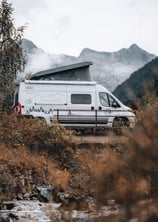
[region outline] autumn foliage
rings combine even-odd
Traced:
[[[144,221],[157,216],[155,212],[155,207],[157,203],[158,185],[158,126],[158,100],[152,94],[145,104],[137,103],[136,117],[137,121],[136,126],[133,130],[123,129],[121,137],[126,139],[119,142],[120,136],[113,135],[115,143],[103,144],[85,144],[81,146],[77,144],[73,140],[73,131],[66,129],[56,122],[51,126],[47,126],[44,120],[36,118],[26,119],[28,118],[18,118],[13,114],[1,114],[0,131],[0,150],[0,160],[1,164],[0,171],[1,174],[0,185],[1,190],[0,195],[1,199],[17,198],[20,178],[16,177],[18,173],[22,176],[26,175],[29,171],[33,172],[33,177],[34,183],[42,185],[51,184],[61,189],[67,194],[68,199],[62,203],[69,208],[74,209],[89,209],[91,212],[91,208],[87,202],[87,198],[92,197],[95,201],[96,209],[108,204],[110,200],[114,200],[115,204],[119,204],[123,210],[118,217],[112,216],[106,217],[106,221],[127,221],[127,219],[135,217],[142,218],[145,210],[145,217]],[[24,193],[31,193],[33,186],[26,182]],[[109,131],[110,134],[106,133],[105,136],[112,136],[112,132]],[[100,218],[95,221],[101,222],[105,220]]]

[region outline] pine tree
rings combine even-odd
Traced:
[[[24,68],[24,55],[22,47],[22,37],[24,29],[24,26],[20,27],[21,28],[16,29],[14,25],[14,20],[12,17],[13,11],[12,4],[8,4],[7,0],[2,0],[0,7],[0,111],[10,111],[13,105],[14,89],[14,81],[18,73],[22,71]]]

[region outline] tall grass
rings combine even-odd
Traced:
[[[145,210],[146,212],[144,221],[153,216],[157,216],[157,213],[153,210],[158,200],[158,127],[158,100],[153,94],[147,97],[144,104],[137,102],[137,109],[136,113],[137,119],[136,127],[132,130],[123,129],[122,136],[127,139],[121,144],[117,143],[113,146],[105,145],[103,149],[93,149],[83,156],[83,151],[79,151],[78,155],[81,162],[86,165],[90,175],[91,175],[89,182],[89,187],[91,195],[94,196],[97,201],[97,206],[101,206],[107,203],[109,199],[113,199],[117,203],[122,205],[124,210],[124,216],[120,221],[126,221],[134,216],[142,218]],[[143,200],[142,207],[139,206],[139,202]],[[119,221],[119,215],[117,216],[117,221]],[[116,221],[114,219],[110,221]]]

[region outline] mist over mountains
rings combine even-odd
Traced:
[[[115,52],[99,52],[89,49],[84,49],[81,53],[79,57],[82,60],[87,60],[85,59],[91,60],[94,64],[92,68],[92,71],[94,79],[95,80],[101,83],[105,86],[112,92],[115,88],[129,77],[131,73],[143,66],[145,64],[152,60],[155,56],[139,48],[135,43],[128,48],[126,50],[125,48]]]
[[[102,84],[112,92],[115,88],[129,78],[132,73],[142,67],[156,57],[155,55],[149,53],[141,48],[135,44],[133,44],[128,48],[123,48],[118,51],[114,52],[101,52],[97,51],[87,48],[83,49],[78,57],[71,56],[63,54],[49,54],[45,52],[41,49],[36,46],[32,41],[25,39],[22,40],[23,47],[26,53],[26,64],[25,73],[23,74],[23,78],[27,73],[32,74],[36,72],[55,67],[74,63],[84,61],[90,61],[94,64],[90,67],[93,79],[97,82]]]

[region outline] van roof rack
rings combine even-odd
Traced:
[[[76,63],[68,65],[58,67],[49,69],[47,70],[41,71],[33,74],[30,78],[30,80],[33,80],[34,78],[41,77],[47,75],[53,74],[55,73],[62,72],[70,70],[72,70],[76,69],[89,67],[89,66],[94,64],[91,62],[79,62],[81,63]]]

